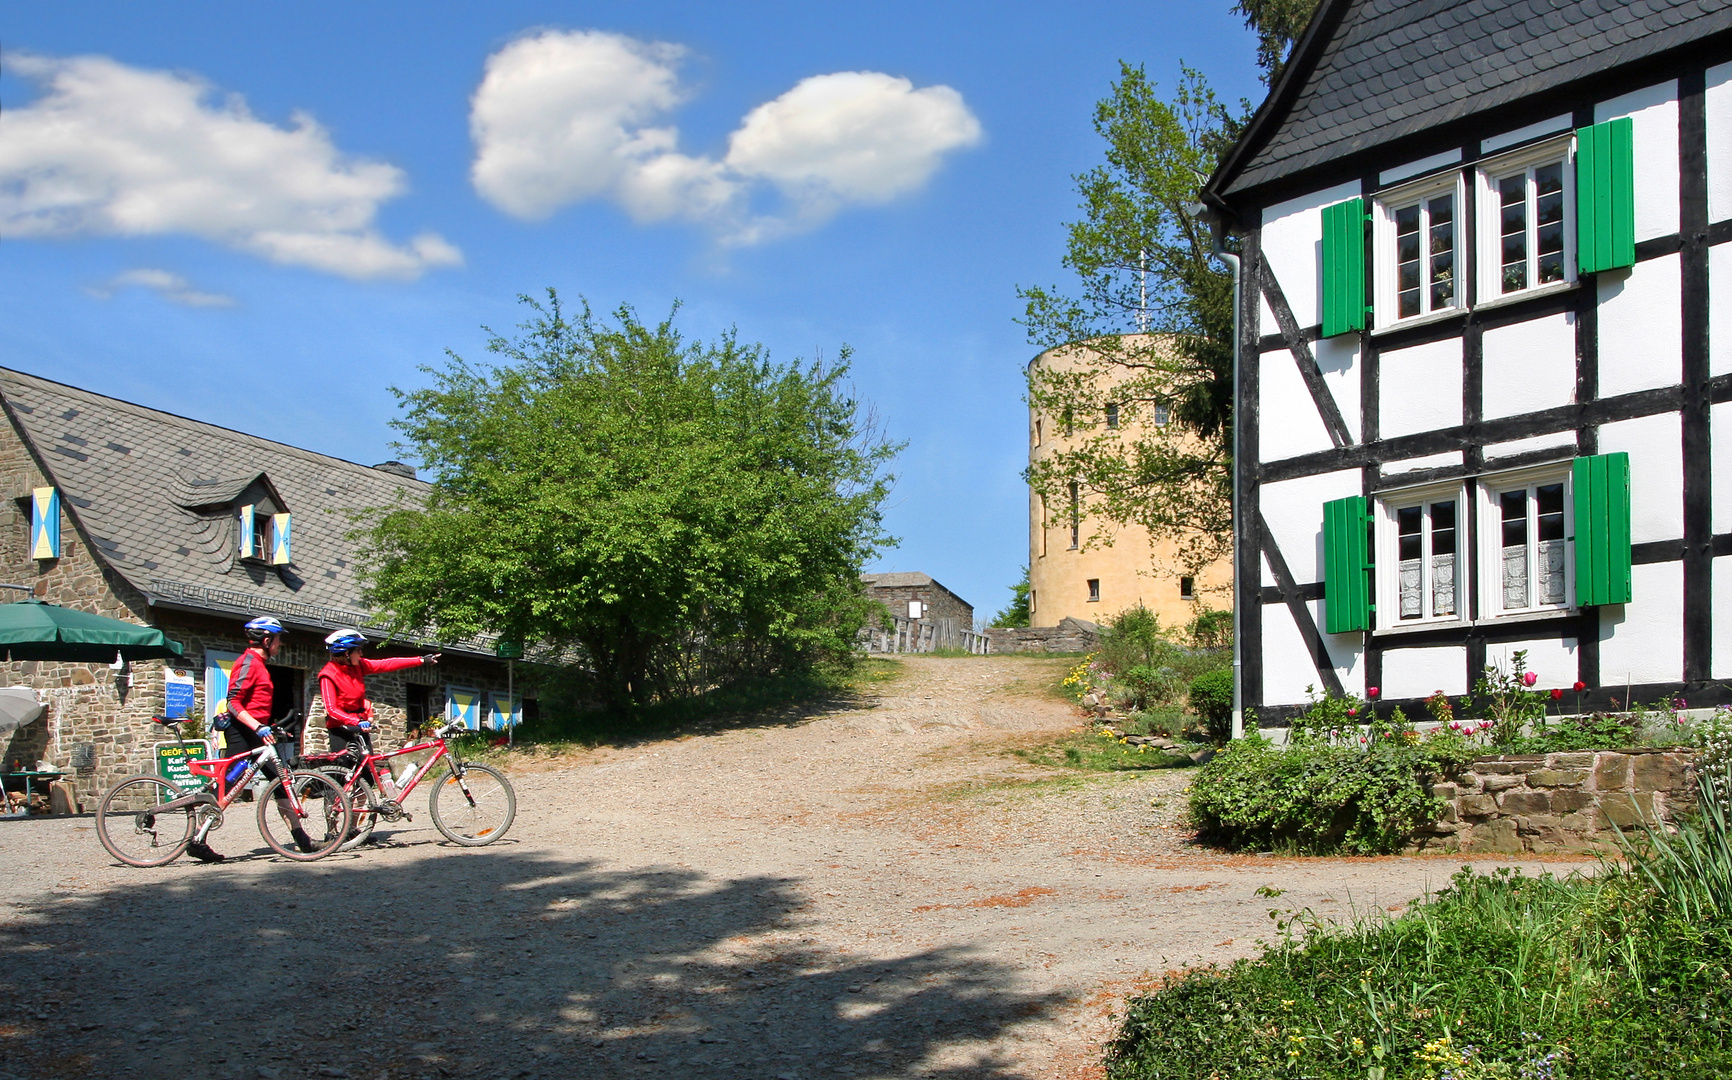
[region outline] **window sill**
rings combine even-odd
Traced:
[[[1374,638],[1390,637],[1443,629],[1468,629],[1529,623],[1540,623],[1578,617],[1580,613],[1580,608],[1569,607],[1479,618],[1475,620],[1455,619],[1435,619],[1379,628],[1371,632]]]
[[[1452,307],[1439,311],[1435,311],[1428,314],[1404,318],[1388,324],[1374,327],[1370,332],[1373,337],[1442,322],[1461,317],[1466,313],[1466,309],[1459,307]]]
[[[1516,293],[1504,294],[1480,301],[1474,305],[1474,310],[1483,310],[1494,309],[1521,302],[1572,290],[1578,287],[1580,281],[1566,281],[1524,290]]]

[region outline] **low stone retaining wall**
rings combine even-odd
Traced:
[[[991,653],[1083,653],[1095,650],[1099,645],[1099,627],[1094,623],[1068,616],[1055,627],[1021,628],[989,628],[985,631]]]
[[[1486,757],[1471,762],[1460,775],[1433,785],[1432,792],[1448,801],[1442,819],[1415,833],[1410,851],[1517,852],[1584,851],[1613,844],[1612,826],[1640,829],[1641,822],[1667,821],[1694,803],[1693,751],[1659,748],[1614,751],[1559,752],[1545,755]]]

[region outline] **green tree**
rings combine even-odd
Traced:
[[[871,613],[857,578],[862,563],[886,543],[879,510],[892,479],[883,470],[899,448],[882,440],[845,389],[848,362],[778,365],[730,332],[711,344],[687,342],[668,321],[647,326],[626,306],[604,323],[585,306],[571,317],[550,288],[545,302],[522,297],[533,313],[514,338],[493,334],[487,347],[501,362],[479,367],[452,353],[423,389],[396,392],[405,412],[396,423],[414,456],[432,473],[426,501],[378,512],[364,529],[367,599],[400,627],[427,628],[450,640],[490,631],[585,660],[601,699],[616,707],[703,691],[747,676],[790,670],[851,652],[855,634]]]
[[[1030,582],[1030,568],[1025,565],[1019,581],[1010,587],[1013,595],[1007,607],[998,612],[989,625],[996,628],[1027,628],[1030,624],[1030,608],[1029,604]]]
[[[1144,526],[1155,539],[1176,539],[1180,565],[1194,572],[1231,550],[1230,472],[1232,337],[1232,279],[1211,256],[1212,237],[1190,212],[1202,184],[1236,137],[1242,122],[1218,101],[1199,72],[1184,68],[1171,102],[1161,99],[1141,67],[1123,64],[1110,96],[1097,104],[1094,125],[1106,144],[1106,163],[1077,177],[1083,217],[1070,225],[1064,265],[1077,275],[1076,295],[1041,286],[1021,289],[1030,341],[1043,348],[1068,347],[1074,363],[1032,366],[1027,391],[1032,408],[1060,419],[1071,441],[1030,466],[1025,477],[1049,507],[1071,508],[1073,483],[1077,516]],[[1150,423],[1158,409],[1176,423]],[[1115,405],[1116,423],[1108,423],[1108,404]]]
[[[1244,16],[1248,27],[1258,34],[1257,62],[1262,71],[1265,84],[1272,85],[1281,72],[1292,46],[1303,33],[1320,0],[1238,0],[1232,12]]]

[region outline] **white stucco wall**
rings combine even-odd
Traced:
[[[1322,374],[1323,380],[1335,402],[1354,441],[1362,441],[1361,408],[1363,375],[1358,335],[1343,335],[1336,338],[1321,340],[1313,344],[1313,354]]]
[[[1562,431],[1508,442],[1488,444],[1482,449],[1485,459],[1489,462],[1545,449],[1560,447],[1570,447],[1576,445],[1576,434],[1572,431]]]
[[[1541,690],[1571,689],[1578,678],[1577,639],[1570,637],[1488,644],[1486,652],[1488,665],[1494,665],[1504,672],[1512,669],[1514,653],[1519,650],[1527,651],[1527,669],[1539,676],[1534,687]]]
[[[1565,113],[1498,135],[1485,138],[1481,142],[1481,153],[1486,154],[1532,140],[1542,136],[1571,130],[1573,122],[1571,113]]]
[[[1378,181],[1380,185],[1386,185],[1440,170],[1450,165],[1457,164],[1461,161],[1461,150],[1456,148],[1380,171]]]
[[[1629,93],[1596,105],[1594,114],[1596,124],[1626,115],[1632,118],[1635,168],[1634,185],[1636,193],[1635,236],[1637,241],[1677,233],[1680,227],[1679,200],[1679,131],[1676,81],[1670,81]]]
[[[1632,602],[1601,608],[1600,672],[1602,685],[1610,687],[1625,683],[1677,682],[1682,680],[1683,620],[1683,579],[1681,562],[1667,562],[1632,567]]]
[[[1302,329],[1321,323],[1320,291],[1321,267],[1322,207],[1360,195],[1360,185],[1354,181],[1265,208],[1260,235],[1261,251]],[[1260,334],[1271,334],[1279,332],[1272,315],[1265,307]]]
[[[1631,473],[1631,538],[1633,543],[1680,539],[1683,534],[1682,446],[1680,418],[1677,413],[1666,413],[1601,426],[1598,430],[1600,453],[1629,452]]]
[[[1712,580],[1712,611],[1713,635],[1711,644],[1710,677],[1717,679],[1732,678],[1732,556],[1713,559]]]
[[[1482,335],[1483,377],[1483,416],[1487,419],[1509,416],[1570,404],[1574,399],[1576,375],[1576,332],[1573,312],[1486,329]]]
[[[1732,62],[1709,68],[1707,72],[1705,102],[1707,126],[1707,154],[1710,221],[1718,221],[1732,218]]]
[[[1364,637],[1360,632],[1341,634],[1322,634],[1326,650],[1345,692],[1349,694],[1362,695],[1365,687],[1363,662],[1364,654]],[[1314,624],[1321,630],[1327,626],[1323,609],[1324,601],[1318,600],[1307,603]]]
[[[1379,429],[1383,438],[1457,426],[1462,423],[1462,344],[1459,338],[1448,339],[1381,353],[1379,359]]]
[[[1710,334],[1710,373],[1716,376],[1732,372],[1732,243],[1712,246],[1709,250]]]
[[[1681,257],[1675,254],[1637,264],[1627,271],[1599,273],[1598,361],[1600,397],[1608,397],[1639,390],[1679,384],[1682,380]]]
[[[1297,584],[1306,584],[1323,580],[1322,533],[1323,503],[1363,492],[1362,476],[1356,469],[1336,472],[1261,485],[1259,491],[1261,512],[1269,527],[1270,537],[1280,551]],[[1265,566],[1265,584],[1275,583]]]
[[[1711,501],[1712,507],[1711,528],[1714,533],[1732,532],[1732,402],[1711,405]],[[1732,633],[1732,625],[1727,630]]]
[[[1306,687],[1315,687],[1320,697],[1322,688],[1306,643],[1286,606],[1282,604],[1265,604],[1262,609],[1263,705],[1299,704],[1307,700]]]
[[[1382,654],[1382,683],[1379,696],[1386,699],[1424,698],[1439,690],[1451,695],[1465,694],[1469,690],[1466,674],[1466,651],[1464,646],[1438,646],[1432,647],[1387,649]]]
[[[1259,455],[1262,461],[1274,461],[1329,449],[1334,445],[1322,420],[1311,394],[1300,373],[1297,362],[1288,350],[1263,352],[1259,360],[1258,405]]]

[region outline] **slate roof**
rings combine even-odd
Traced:
[[[1324,0],[1277,84],[1233,151],[1204,188],[1206,192],[1227,199],[1270,181],[1449,122],[1468,117],[1630,62],[1650,57],[1732,27],[1732,0]]]
[[[333,628],[365,621],[348,532],[354,528],[344,511],[393,504],[401,491],[418,500],[429,485],[403,476],[0,368],[0,399],[61,492],[64,510],[78,521],[105,562],[151,600],[222,613],[269,611],[302,626]],[[239,561],[235,503],[273,494],[292,515],[290,566],[264,567]]]
[[[869,588],[900,588],[933,586],[949,594],[972,612],[973,606],[929,575],[921,572],[886,572],[884,573],[864,573],[860,575],[863,583]]]

